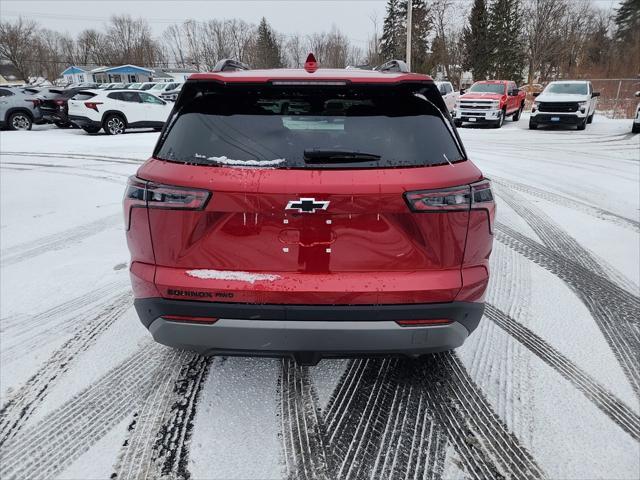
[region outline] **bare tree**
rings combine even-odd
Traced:
[[[37,70],[36,53],[33,48],[33,44],[37,33],[37,23],[30,20],[25,20],[20,16],[15,23],[5,22],[0,22],[0,55],[11,63],[18,73],[25,80],[34,75]]]

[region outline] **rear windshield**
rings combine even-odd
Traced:
[[[88,100],[94,97],[97,94],[90,92],[77,92],[72,98],[72,100]]]
[[[406,167],[440,165],[465,160],[451,129],[437,108],[422,95],[412,91],[377,87],[277,87],[273,86],[212,89],[194,94],[196,87],[190,86],[169,122],[171,126],[156,150],[156,157],[170,161],[210,165],[226,165],[289,168],[363,168]]]
[[[586,83],[550,83],[545,90],[545,93],[568,94],[575,94],[586,95],[588,92],[588,88]]]

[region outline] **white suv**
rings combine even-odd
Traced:
[[[545,89],[539,94],[534,93],[535,100],[532,107],[529,123],[529,129],[535,129],[540,125],[576,125],[578,130],[584,130],[587,124],[592,122],[596,107],[597,98],[601,93],[593,91],[593,87],[591,81],[556,81],[549,83]]]
[[[122,89],[109,91],[99,90],[90,90],[78,92],[68,103],[68,117],[70,122],[80,127],[89,133],[96,133],[103,128],[107,134],[114,135],[124,133],[127,128],[153,128],[157,130],[161,129],[172,109],[172,105],[146,92]]]
[[[460,95],[459,91],[455,91],[453,86],[451,82],[447,81],[436,81],[435,83],[450,113],[454,113],[456,103]]]

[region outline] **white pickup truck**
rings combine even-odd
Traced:
[[[455,91],[451,82],[447,81],[436,81],[435,83],[438,88],[447,107],[450,113],[454,112],[456,101],[460,95],[459,91]]]

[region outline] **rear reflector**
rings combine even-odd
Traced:
[[[128,231],[132,207],[163,209],[202,210],[205,206],[211,195],[210,191],[159,184],[140,179],[134,176],[129,177],[123,201],[126,228]]]
[[[215,323],[219,318],[207,317],[186,316],[182,315],[164,315],[161,317],[167,320],[183,322],[202,323],[211,324]]]
[[[402,326],[421,326],[440,325],[453,323],[453,321],[449,319],[412,319],[410,320],[396,320],[396,323]]]

